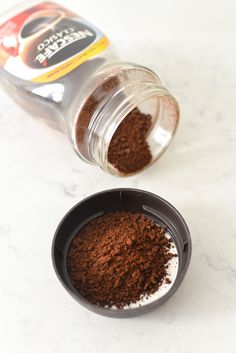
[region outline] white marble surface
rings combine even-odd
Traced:
[[[4,353],[67,353],[80,352],[93,353],[144,352],[175,353],[236,352],[235,326],[236,327],[236,122],[235,114],[236,82],[236,36],[232,31],[227,33],[196,33],[189,36],[185,33],[145,36],[140,40],[138,35],[126,40],[117,34],[116,41],[124,58],[143,63],[157,71],[163,82],[178,99],[181,107],[181,122],[176,138],[164,156],[150,169],[137,176],[126,179],[118,179],[80,161],[73,152],[66,138],[35,120],[22,111],[1,90],[0,101],[0,199],[0,351]],[[136,187],[154,192],[169,200],[184,216],[190,228],[193,242],[193,252],[191,264],[185,280],[175,295],[161,308],[143,317],[125,320],[119,320],[100,317],[80,307],[66,292],[57,280],[51,264],[50,251],[53,234],[59,221],[68,209],[87,195],[112,187]]]

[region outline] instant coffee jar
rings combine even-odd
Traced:
[[[71,11],[54,2],[34,2],[18,6],[2,16],[0,28],[0,59],[1,83],[13,98],[23,107],[34,115],[42,118],[50,125],[66,133],[79,157],[88,163],[99,166],[105,171],[118,176],[125,176],[139,172],[157,160],[165,150],[172,139],[179,121],[179,108],[177,102],[167,89],[163,87],[159,78],[153,71],[140,65],[119,60],[107,37],[98,29]]]

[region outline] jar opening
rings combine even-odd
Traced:
[[[77,116],[75,124],[75,148],[78,154],[87,161],[93,164],[97,164],[104,170],[116,176],[126,176],[134,174],[146,168],[160,157],[169,144],[175,132],[179,118],[179,108],[177,102],[161,84],[157,76],[151,71],[149,71],[142,67],[135,68],[128,66],[118,72],[114,69],[108,74],[106,71],[104,77],[102,73],[96,83],[95,87],[89,87],[87,96]]]

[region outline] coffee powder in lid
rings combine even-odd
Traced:
[[[55,233],[52,248],[52,258],[55,270],[58,277],[62,284],[66,289],[77,301],[88,309],[102,315],[113,317],[127,317],[139,315],[152,310],[163,303],[172,296],[180,285],[184,277],[188,267],[191,255],[191,240],[189,230],[184,220],[180,214],[170,203],[158,196],[143,190],[133,189],[112,189],[95,194],[85,199],[72,208],[65,216],[60,223]],[[74,239],[79,242],[83,240],[84,234],[79,240],[79,235],[83,232],[89,229],[89,225],[98,223],[112,217],[115,224],[119,225],[119,220],[115,219],[117,215],[125,217],[130,221],[125,225],[127,231],[132,229],[132,224],[129,219],[138,220],[134,230],[140,227],[152,228],[151,232],[145,232],[147,238],[148,246],[159,246],[158,252],[160,249],[160,244],[156,244],[151,238],[159,237],[159,240],[164,242],[167,246],[164,251],[164,255],[160,257],[162,262],[164,257],[164,268],[167,264],[171,267],[165,267],[161,277],[156,276],[157,267],[151,276],[151,261],[148,265],[147,272],[149,276],[147,280],[149,286],[151,281],[156,282],[157,289],[149,299],[141,298],[141,301],[137,301],[135,306],[131,303],[124,305],[125,301],[120,301],[121,305],[112,306],[107,303],[96,303],[91,300],[84,291],[87,285],[85,280],[82,293],[70,275],[68,270],[68,256]],[[121,243],[121,247],[127,246],[126,250],[129,254],[129,247],[132,246],[132,241],[137,241],[137,248],[133,248],[134,251],[140,247],[140,239],[137,235],[130,236],[130,239],[123,237]],[[122,283],[117,283],[126,277],[119,274],[116,277],[114,273],[113,283],[116,288],[122,288]],[[109,251],[101,261],[107,266],[106,260],[112,260],[112,257],[108,259],[110,253]],[[134,270],[132,274],[138,279],[134,280],[140,283],[140,274]],[[107,229],[105,236],[109,236],[109,224],[105,222]],[[171,265],[165,256],[172,258],[175,261]],[[83,280],[80,274],[78,283]],[[88,244],[92,249],[95,244]],[[74,267],[73,260],[69,266]],[[165,237],[163,237],[163,229],[165,232]],[[93,228],[94,235],[96,236],[96,232]],[[150,250],[150,256],[154,253]],[[104,294],[102,288],[100,292]],[[76,266],[73,270],[76,272]],[[121,256],[117,254],[113,256]],[[148,237],[151,237],[149,242]],[[80,248],[81,251],[85,249]]]

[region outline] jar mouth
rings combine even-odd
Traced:
[[[88,85],[86,94],[80,102],[80,109],[76,110],[72,140],[75,151],[80,157],[88,163],[99,166],[105,171],[115,176],[123,177],[133,175],[145,169],[155,162],[164,152],[172,140],[179,122],[179,106],[174,97],[162,85],[157,75],[152,71],[144,67],[128,63],[118,64],[103,68],[91,85]],[[135,136],[132,141],[130,136]],[[135,115],[134,120],[130,118]],[[139,144],[133,142],[139,141]]]
[[[124,177],[134,175],[146,169],[162,156],[162,155],[168,147],[174,136],[178,125],[180,112],[178,103],[175,99],[164,87],[152,82],[140,82],[136,85],[127,85],[123,90],[117,91],[107,104],[113,105],[115,101],[123,101],[116,109],[111,109],[112,113],[110,117],[109,122],[103,131],[103,134],[101,138],[100,153],[99,159],[101,168],[115,176]],[[144,165],[136,170],[126,171],[124,172],[109,162],[109,148],[113,138],[121,125],[129,115],[137,108],[143,113],[143,106],[152,101],[156,113],[151,114],[146,111],[146,116],[151,116],[151,125],[145,139],[151,154],[150,160]],[[125,92],[133,92],[129,94]]]

